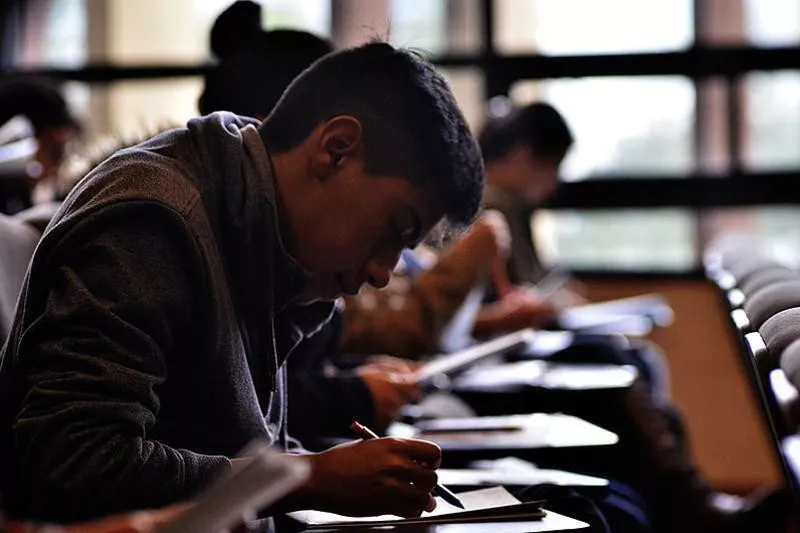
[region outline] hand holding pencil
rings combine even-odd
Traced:
[[[419,517],[423,511],[431,511],[436,508],[436,501],[432,494],[437,482],[436,470],[441,463],[441,450],[436,444],[423,440],[396,438],[372,438],[361,441],[352,441],[329,449],[323,452],[304,456],[311,464],[311,477],[305,486],[294,494],[289,509],[315,509],[355,517],[359,516],[394,515],[406,518]]]
[[[433,490],[433,494],[440,497],[445,501],[459,508],[464,509],[464,506],[457,496],[448,489],[442,485],[437,483]],[[364,439],[376,439],[380,437],[365,426],[356,421],[354,421],[351,426],[352,429]]]

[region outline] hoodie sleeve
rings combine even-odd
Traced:
[[[169,447],[151,436],[159,410],[159,387],[167,378],[167,357],[180,334],[188,334],[201,286],[197,247],[177,216],[167,209],[139,209],[83,227],[78,238],[66,239],[70,249],[45,266],[47,279],[31,280],[47,285],[46,298],[28,322],[19,344],[19,361],[26,377],[24,397],[13,428],[21,494],[37,518],[71,520],[129,509],[154,507],[187,498],[210,480],[220,467],[230,467],[229,459]]]

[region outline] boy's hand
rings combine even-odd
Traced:
[[[349,516],[370,516],[388,514],[404,517],[417,517],[424,511],[432,511],[437,505],[431,493],[437,482],[436,470],[441,462],[441,450],[436,444],[419,440],[392,438],[382,438],[348,443],[306,457],[312,462],[311,479],[303,489],[303,502],[307,508],[329,511]]]
[[[356,373],[368,386],[373,400],[374,410],[374,429],[381,431],[385,430],[389,425],[399,417],[402,407],[419,398],[420,390],[414,379],[414,374],[419,364],[392,357],[384,356],[369,359],[367,364],[363,365],[357,369]]]
[[[497,302],[499,312],[505,315],[509,323],[520,328],[542,325],[556,316],[556,311],[551,302],[540,299],[528,291],[519,289],[513,291]]]

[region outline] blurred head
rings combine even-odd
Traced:
[[[573,137],[563,117],[550,105],[543,103],[534,103],[513,111],[504,117],[490,120],[484,127],[478,138],[486,167],[487,179],[492,184],[522,198],[526,204],[533,206],[540,204],[554,193],[557,187],[560,165],[573,143]]]
[[[308,298],[334,298],[344,293],[355,293],[364,282],[379,287],[385,286],[403,248],[414,246],[443,218],[456,227],[468,225],[477,212],[482,194],[483,170],[479,150],[446,82],[430,65],[412,53],[383,43],[374,43],[324,56],[296,78],[261,126],[260,134],[272,156],[279,195],[293,255],[315,277]]]
[[[316,60],[333,50],[329,42],[308,32],[292,30],[273,30],[259,34],[245,46],[234,53],[225,57],[205,78],[204,90],[198,102],[199,112],[204,115],[216,111],[229,111],[242,115],[262,119],[267,116],[292,80]]]
[[[36,158],[40,171],[38,177],[56,176],[65,159],[67,146],[80,132],[80,126],[69,110],[66,102],[59,89],[48,80],[36,78],[19,78],[0,83],[0,125],[17,116],[24,116],[32,125],[38,146]]]

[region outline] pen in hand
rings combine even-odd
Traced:
[[[445,501],[461,509],[465,509],[464,505],[455,494],[441,484],[437,484],[433,491],[433,495],[441,497]],[[357,421],[353,421],[351,428],[364,440],[379,438],[378,435],[368,428]]]

